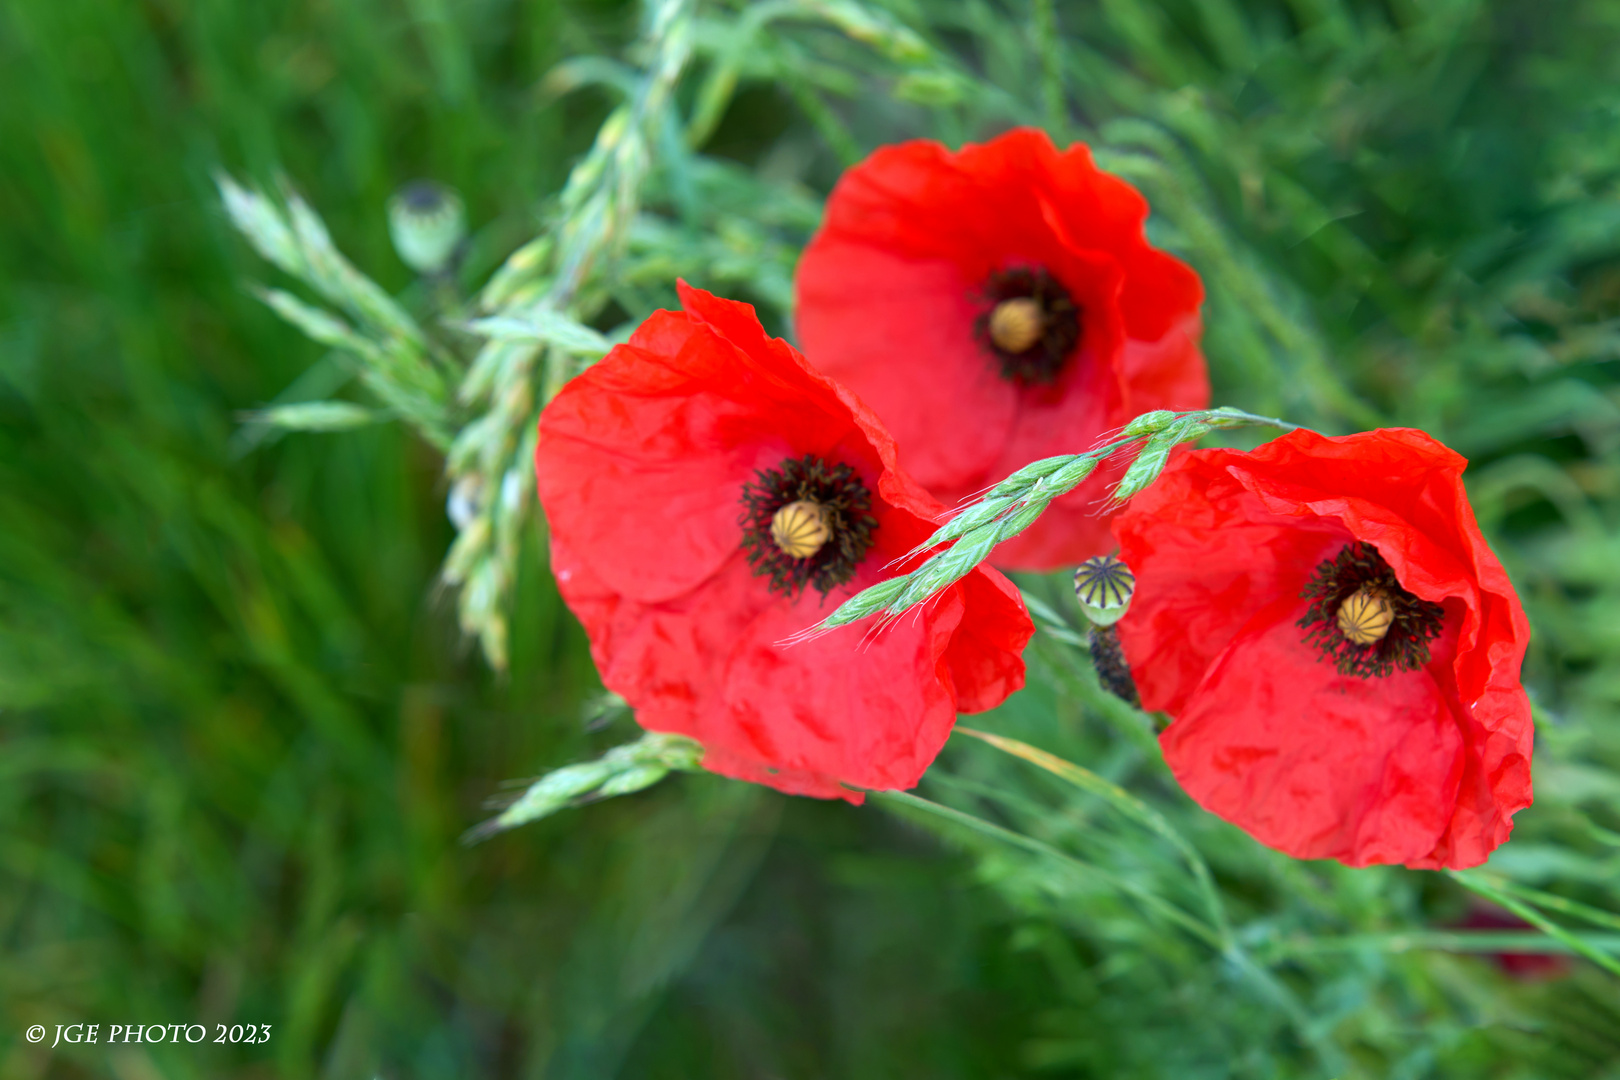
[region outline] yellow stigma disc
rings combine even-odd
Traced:
[[[1036,301],[1028,297],[1010,299],[1000,302],[992,311],[989,322],[989,334],[995,346],[1009,353],[1022,353],[1037,343],[1045,328],[1045,318],[1042,306]]]
[[[1386,597],[1377,591],[1366,588],[1362,588],[1344,600],[1337,611],[1337,625],[1346,639],[1355,645],[1364,646],[1375,644],[1385,637],[1393,621],[1393,610]]]
[[[808,558],[816,554],[831,537],[824,509],[814,501],[800,500],[783,506],[773,514],[771,526],[773,540],[780,549],[791,558]]]

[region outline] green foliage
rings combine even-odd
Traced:
[[[1140,1076],[1595,1077],[1620,1075],[1613,960],[1620,898],[1620,547],[1620,188],[1620,18],[1602,0],[1196,0],[649,3],[346,0],[282,5],[8,1],[0,25],[0,683],[0,1076]],[[915,795],[855,811],[690,775],[471,847],[456,842],[503,780],[609,755],[634,729],[587,710],[596,683],[582,639],[548,580],[526,472],[538,404],[687,280],[755,303],[775,333],[789,330],[792,267],[838,169],[881,142],[924,134],[959,143],[1015,123],[1086,141],[1153,202],[1152,233],[1202,273],[1216,401],[1332,431],[1410,423],[1466,452],[1478,516],[1523,593],[1536,630],[1526,676],[1538,704],[1537,800],[1485,872],[1450,876],[1289,861],[1191,806],[1158,759],[1151,720],[1097,686],[1064,579],[1024,580],[1040,618],[1028,690],[975,724],[1003,747],[958,738]],[[385,205],[418,173],[459,189],[474,233],[452,279],[415,281],[389,248]],[[88,1047],[52,1055],[20,1039],[27,1023],[273,1023],[269,1047]],[[1518,982],[1488,958],[1507,946],[1571,955],[1560,978]],[[1555,934],[1464,929],[1481,893]],[[467,630],[504,674],[458,644]]]

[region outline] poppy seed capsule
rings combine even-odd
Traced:
[[[1125,614],[1134,595],[1135,581],[1133,571],[1114,554],[1088,558],[1074,573],[1074,589],[1082,612],[1093,625],[1101,627],[1111,626]]]
[[[774,513],[771,523],[772,538],[780,550],[791,558],[804,559],[815,555],[831,537],[824,509],[814,501],[799,500],[783,506]]]
[[[1039,302],[1026,296],[1002,300],[992,311],[989,322],[989,335],[995,346],[1010,353],[1022,353],[1034,346],[1039,340],[1045,329],[1045,314]]]
[[[1383,639],[1392,625],[1394,615],[1390,603],[1380,592],[1364,587],[1345,599],[1340,606],[1336,618],[1338,628],[1347,640],[1358,646],[1372,645]]]

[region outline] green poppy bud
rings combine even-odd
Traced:
[[[429,180],[416,180],[402,187],[390,200],[388,208],[390,234],[396,250],[403,262],[419,274],[428,275],[442,272],[450,263],[465,234],[465,214],[463,202],[454,190]]]

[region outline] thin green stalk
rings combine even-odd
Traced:
[[[869,791],[868,796],[877,800],[908,806],[947,820],[997,840],[1047,858],[1140,900],[1149,908],[1191,933],[1216,950],[1224,950],[1221,935],[1202,921],[1160,898],[1137,884],[1068,854],[1050,845],[956,809],[902,791]]]
[[[1258,965],[1246,951],[1234,945],[1224,955],[1237,971],[1283,1012],[1302,1041],[1311,1048],[1326,1071],[1332,1076],[1343,1077],[1354,1067],[1341,1051],[1327,1039],[1318,1025],[1314,1024],[1294,993],[1270,972]]]
[[[1165,768],[1162,755],[1150,716],[1120,699],[1099,685],[1092,665],[1088,662],[1081,662],[1077,654],[1085,645],[1061,645],[1036,637],[1032,652],[1025,655],[1051,664],[1044,669],[1063,682],[1063,687],[1077,697],[1087,709],[1107,722],[1161,770]]]
[[[1620,915],[1571,900],[1559,895],[1528,887],[1493,874],[1476,871],[1472,875],[1502,892],[1528,902],[1566,914],[1593,924],[1620,930]]]
[[[927,775],[930,784],[939,784],[946,787],[998,803],[1038,821],[1051,820],[1053,816],[1051,808],[1025,796],[1006,791],[987,783],[947,773],[937,768],[931,768]],[[1066,823],[1073,826],[1087,827],[1091,817],[1080,808],[1076,808],[1062,818]]]
[[[1061,41],[1056,23],[1053,0],[1034,0],[1032,14],[1032,44],[1040,59],[1042,100],[1046,126],[1059,133],[1067,127],[1062,76]]]
[[[1068,854],[1052,846],[958,810],[902,791],[871,791],[869,797],[913,807],[958,824],[992,838],[1067,865],[1142,901],[1145,905],[1194,934],[1221,954],[1237,971],[1287,1016],[1299,1035],[1331,1072],[1342,1075],[1347,1064],[1340,1051],[1314,1030],[1308,1015],[1288,988],[1260,966],[1232,939],[1140,886]]]
[[[955,730],[1032,764],[1084,791],[1097,796],[1124,815],[1135,820],[1170,843],[1186,861],[1225,949],[1233,942],[1230,923],[1206,862],[1191,844],[1156,810],[1120,787],[1085,768],[1018,740],[959,725]]]
[[[1515,898],[1479,876],[1450,870],[1449,876],[1466,888],[1506,909],[1555,939],[1569,946],[1571,950],[1590,960],[1616,976],[1620,976],[1620,959],[1601,950],[1587,938],[1576,934],[1555,923],[1533,907]]]
[[[1539,932],[1455,931],[1397,931],[1397,932],[1326,937],[1293,938],[1259,947],[1255,951],[1267,964],[1294,957],[1368,950],[1390,953],[1417,951],[1439,951],[1472,954],[1514,953],[1525,954],[1550,953],[1587,955],[1580,945]],[[1579,941],[1592,949],[1620,955],[1620,934],[1578,934]]]

